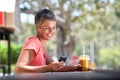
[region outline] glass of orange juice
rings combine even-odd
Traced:
[[[80,55],[79,60],[79,64],[81,64],[81,67],[82,71],[89,71],[90,67],[89,69],[90,63],[90,57],[91,56],[87,55],[83,54],[85,55]]]

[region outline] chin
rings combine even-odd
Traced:
[[[48,38],[45,40],[49,41],[53,38]]]
[[[51,40],[53,39],[46,39],[50,41]]]

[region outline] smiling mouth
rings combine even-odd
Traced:
[[[50,34],[46,36],[51,37],[52,37],[52,34],[50,35]]]

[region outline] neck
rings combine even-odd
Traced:
[[[47,41],[40,39],[39,39],[43,47],[44,46],[45,48],[45,44],[46,46]]]

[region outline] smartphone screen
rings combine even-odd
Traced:
[[[61,61],[65,62],[67,58],[66,56],[61,56],[59,59],[59,63]]]

